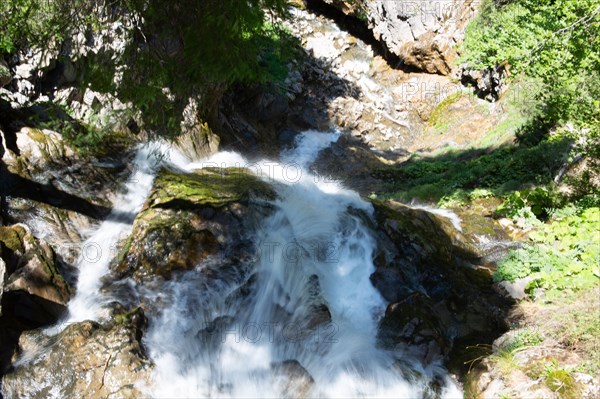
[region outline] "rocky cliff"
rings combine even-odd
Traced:
[[[450,75],[455,69],[458,56],[456,47],[463,39],[467,22],[476,14],[478,2],[471,0],[437,0],[415,1],[409,0],[387,1],[356,0],[352,1],[334,0],[307,0],[307,4],[313,4],[323,1],[337,8],[347,15],[353,16],[367,24],[376,40],[380,41],[390,53],[398,57],[404,67],[415,69],[434,74]]]

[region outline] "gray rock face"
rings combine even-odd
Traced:
[[[376,39],[386,45],[390,52],[398,56],[405,65],[430,73],[449,75],[453,68],[453,62],[458,56],[454,46],[463,40],[465,27],[468,21],[475,15],[477,2],[470,0],[425,0],[415,1],[411,0],[379,1],[360,0],[354,1],[323,0],[346,13],[366,20]]]

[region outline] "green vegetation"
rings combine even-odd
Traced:
[[[464,44],[462,61],[477,69],[507,64],[514,79],[528,77],[532,83],[543,86],[539,93],[541,109],[538,117],[544,122],[551,124],[575,120],[583,124],[599,120],[592,115],[598,108],[598,90],[593,83],[597,81],[600,70],[600,0],[563,1],[553,2],[542,0],[515,0],[501,3],[488,0],[482,4],[481,13],[468,27]]]
[[[448,203],[449,198],[462,199],[475,190],[484,189],[495,195],[503,195],[528,185],[549,185],[563,163],[563,158],[570,145],[569,139],[564,136],[555,136],[534,146],[505,146],[491,152],[476,149],[451,151],[432,158],[419,158],[415,157],[399,167],[379,169],[376,173],[388,182],[388,196],[401,198],[409,201],[415,198],[428,201]]]
[[[124,54],[91,54],[78,61],[85,74],[82,85],[99,92],[115,95],[124,103],[131,103],[142,118],[145,131],[152,135],[171,138],[179,134],[183,111],[192,97],[198,102],[200,119],[207,120],[216,113],[216,106],[225,90],[232,85],[240,82],[253,84],[272,80],[281,81],[287,74],[287,63],[293,56],[295,42],[290,35],[275,23],[277,17],[285,17],[287,13],[287,0],[218,0],[165,2],[156,0],[78,0],[74,2],[65,0],[7,0],[0,5],[0,56],[13,53],[19,49],[47,50],[65,43],[75,45],[73,38],[77,35],[111,28],[113,22],[123,22],[126,40]],[[88,144],[99,141],[89,135]],[[120,78],[115,79],[118,70]]]
[[[40,43],[62,37],[59,27],[63,25],[59,17],[59,2],[50,1],[28,0],[11,0],[0,2],[0,38],[0,55],[13,53],[17,48],[35,43]]]
[[[566,290],[576,291],[593,287],[600,282],[600,232],[598,228],[600,224],[600,208],[589,208],[577,215],[569,216],[561,220],[542,226],[530,234],[531,244],[522,249],[511,252],[507,258],[501,262],[494,277],[496,281],[506,280],[510,281],[530,276],[534,279],[529,283],[527,289],[530,294],[535,294],[537,288],[544,289],[546,300],[554,300],[562,298],[561,291]]]
[[[127,120],[131,111],[115,111],[102,115],[93,114],[89,116],[86,122],[80,122],[73,117],[72,112],[67,106],[50,103],[39,103],[44,109],[44,116],[43,120],[38,114],[34,114],[27,118],[27,123],[39,129],[45,129],[60,132],[64,140],[82,156],[90,156],[101,157],[116,153],[132,145],[137,139],[130,133],[113,129],[111,121],[116,120]],[[40,131],[39,142],[46,139]]]
[[[524,347],[540,344],[545,339],[537,332],[526,328],[524,329],[516,330],[510,338],[505,343],[502,348],[502,350],[511,352]]]
[[[9,69],[4,66],[5,65],[0,64],[0,81],[1,81],[6,78],[10,78],[10,73]]]

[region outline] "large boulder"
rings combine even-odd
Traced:
[[[35,236],[42,238],[56,250],[60,262],[73,264],[78,254],[71,250],[74,245],[81,242],[85,233],[110,212],[112,202],[120,184],[130,172],[128,161],[131,153],[126,148],[122,148],[105,157],[84,157],[78,154],[77,150],[56,131],[34,127],[34,120],[38,117],[48,124],[55,112],[52,108],[43,108],[17,111],[4,107],[0,99],[0,119],[4,119],[0,137],[7,145],[0,163],[0,172],[3,182],[2,193],[6,200],[6,208],[2,211],[8,220],[27,224],[31,228]],[[72,122],[64,121],[67,125]]]
[[[2,312],[29,326],[35,327],[49,324],[57,320],[65,310],[71,295],[71,289],[60,273],[57,266],[54,252],[48,244],[41,240],[36,240],[26,225],[16,225],[9,227],[0,227],[0,244],[2,260],[0,275],[4,274],[3,281]]]
[[[205,169],[189,174],[163,170],[157,176],[152,190],[143,209],[136,218],[131,238],[125,247],[114,272],[120,278],[130,276],[139,282],[149,281],[159,277],[169,279],[174,272],[189,270],[208,261],[220,259],[223,266],[241,264],[242,259],[256,255],[251,237],[244,237],[244,226],[262,219],[269,208],[264,199],[273,199],[275,195],[271,188],[245,169],[230,168],[226,169]]]
[[[392,349],[402,351],[405,356],[409,356],[419,359],[424,365],[447,355],[451,347],[449,335],[438,316],[432,301],[424,295],[419,293],[414,293],[398,302],[389,305],[381,322],[378,337],[383,346]]]
[[[56,337],[49,337],[37,331],[25,332],[19,340],[18,352],[29,360],[21,360],[16,368],[8,372],[2,379],[2,393],[7,397],[45,398],[51,395],[59,397],[102,398],[137,398],[143,396],[137,384],[149,383],[152,366],[147,357],[141,342],[146,320],[140,309],[115,318],[116,322],[105,326],[89,321],[70,325]]]
[[[459,55],[454,47],[463,40],[465,27],[469,20],[475,15],[478,2],[471,0],[436,0],[414,1],[410,0],[382,1],[359,0],[355,1],[333,0],[321,0],[334,6],[345,13],[366,21],[375,38],[382,43],[393,54],[399,57],[404,65],[430,73],[449,75],[453,69],[453,64]],[[310,2],[315,0],[306,0]]]
[[[468,344],[492,341],[505,329],[505,313],[510,304],[493,290],[492,265],[487,264],[486,251],[475,240],[476,234],[463,234],[457,221],[425,209],[414,208],[392,201],[373,200],[378,228],[378,253],[375,260],[376,270],[371,277],[373,284],[390,304],[380,325],[379,342],[386,347],[411,346],[411,354],[426,363],[436,358],[448,355],[453,345],[463,347]]]

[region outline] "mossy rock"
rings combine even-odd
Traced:
[[[475,240],[473,235],[466,234],[456,229],[450,219],[418,208],[414,208],[395,201],[371,200],[376,212],[377,221],[379,226],[384,227],[393,240],[397,243],[403,240],[410,244],[418,246],[423,255],[444,262],[451,262],[458,258],[476,262],[484,255]],[[461,225],[465,222],[461,218]]]
[[[224,250],[230,254],[226,256],[231,260],[243,253],[251,252],[251,244],[248,238],[244,236],[244,228],[254,211],[276,197],[273,189],[246,170],[238,168],[228,169],[206,169],[187,174],[164,169],[160,171],[154,183],[154,187],[142,211],[135,220],[132,236],[126,242],[117,263],[113,269],[119,277],[131,276],[138,281],[148,281],[157,277],[168,279],[172,277],[173,273],[190,270],[205,261],[218,258]]]
[[[447,262],[451,261],[452,251],[452,240],[448,233],[452,233],[452,227],[449,221],[441,219],[435,215],[419,209],[414,209],[400,203],[389,201],[372,200],[376,215],[378,225],[383,228],[393,241],[408,246],[416,247],[422,256],[436,259],[440,261]]]
[[[23,252],[24,250],[23,241],[26,231],[23,227],[18,225],[12,226],[0,226],[0,242],[7,248],[14,252]]]
[[[183,174],[164,169],[159,173],[155,181],[153,190],[148,201],[148,206],[152,208],[158,207],[163,208],[176,208],[197,207],[203,205],[209,205],[213,207],[219,207],[232,202],[248,200],[253,194],[266,199],[275,199],[275,193],[272,188],[252,174],[247,168],[229,168],[225,169],[207,168],[190,174]]]

